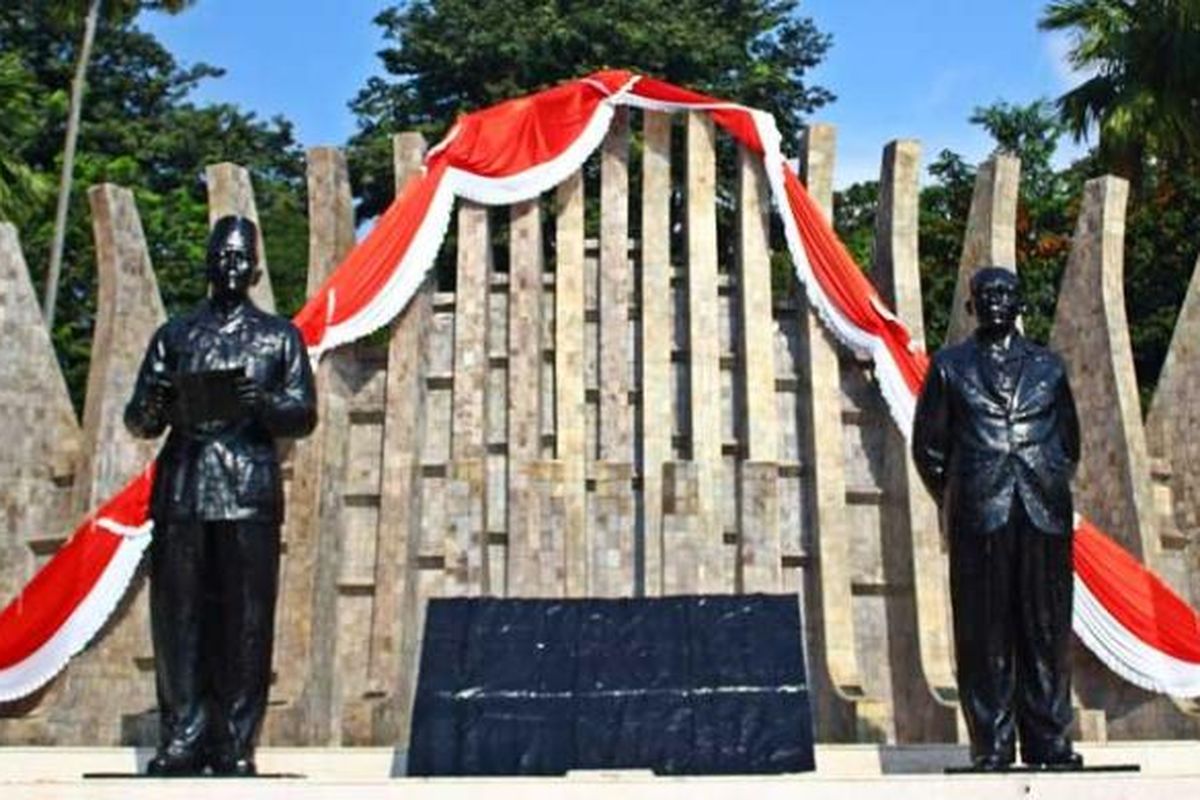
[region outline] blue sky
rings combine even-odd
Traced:
[[[802,0],[800,9],[834,37],[834,45],[811,78],[837,93],[839,100],[815,114],[816,119],[838,125],[837,186],[877,176],[883,144],[897,137],[920,139],[926,163],[943,148],[955,150],[974,162],[984,159],[992,149],[987,135],[966,121],[975,107],[1000,99],[1020,104],[1041,97],[1055,97],[1079,79],[1064,65],[1065,39],[1038,31],[1035,25],[1046,0]],[[342,144],[355,128],[347,104],[370,75],[383,73],[376,53],[384,43],[372,19],[386,0],[346,0],[311,2],[300,0],[202,0],[180,16],[144,15],[141,24],[160,38],[184,63],[204,61],[228,70],[224,77],[206,82],[195,99],[234,102],[265,117],[281,113],[294,122],[302,145]],[[1080,151],[1072,146],[1060,155],[1060,163]]]

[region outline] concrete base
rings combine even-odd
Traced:
[[[561,778],[403,779],[404,754],[387,748],[263,748],[257,760],[262,772],[299,774],[305,778],[239,779],[180,779],[114,778],[83,780],[83,773],[140,773],[151,752],[129,748],[0,748],[0,796],[7,800],[79,797],[119,800],[190,798],[233,791],[238,798],[403,798],[407,800],[552,800],[609,800],[618,794],[625,800],[730,800],[752,796],[759,800],[794,800],[811,797],[826,800],[924,800],[931,797],[969,796],[973,800],[1018,800],[1086,797],[1090,799],[1200,797],[1200,742],[1167,741],[1078,745],[1089,765],[1140,763],[1143,772],[962,774],[944,775],[945,767],[967,766],[966,748],[950,745],[901,746],[835,745],[817,747],[817,772],[800,775],[776,776],[658,778],[648,772],[582,772]]]

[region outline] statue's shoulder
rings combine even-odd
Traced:
[[[279,337],[283,339],[290,339],[301,342],[301,335],[299,330],[289,318],[252,306],[250,312],[253,316],[255,327],[259,330]]]
[[[933,365],[939,368],[952,370],[960,368],[970,363],[975,357],[976,349],[970,339],[966,339],[956,344],[941,348],[934,354],[932,359]]]
[[[160,325],[155,336],[159,338],[170,339],[183,335],[194,327],[205,312],[207,307],[207,301],[202,301],[186,311],[172,316]]]
[[[1027,357],[1045,368],[1066,373],[1065,362],[1060,354],[1050,348],[1022,337],[1022,342],[1026,349]]]
[[[273,332],[286,332],[294,329],[295,327],[290,319],[281,315],[262,309],[255,305],[250,305],[249,310],[249,314],[253,317],[255,324],[265,330],[269,330]]]

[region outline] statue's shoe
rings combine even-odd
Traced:
[[[1050,770],[1070,771],[1082,769],[1084,765],[1082,756],[1073,750],[1069,745],[1046,752],[1028,752],[1022,754],[1022,761],[1032,767],[1038,767]]]
[[[146,774],[150,776],[165,777],[196,776],[202,774],[202,768],[195,752],[190,748],[175,741],[165,746],[160,748],[147,764]]]
[[[258,774],[254,760],[244,756],[220,756],[209,762],[214,776],[233,777],[252,777]]]
[[[975,770],[985,772],[999,772],[1008,770],[1014,761],[1012,755],[998,754],[986,754],[976,756],[972,758],[972,765]]]

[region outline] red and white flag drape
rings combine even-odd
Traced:
[[[874,362],[877,379],[895,422],[907,437],[928,359],[856,265],[783,156],[779,132],[771,115],[624,71],[606,71],[461,117],[444,141],[427,153],[423,173],[409,183],[365,239],[350,252],[294,319],[314,355],[373,333],[403,311],[429,271],[446,232],[456,197],[487,204],[510,204],[535,198],[574,173],[602,142],[617,107],[627,106],[657,111],[700,111],[750,151],[761,156],[797,275],[823,321],[841,343]],[[0,615],[0,701],[27,696],[51,679],[96,634],[125,592],[151,535],[148,508],[151,466],[91,516]],[[1116,673],[1145,689],[1181,696],[1200,696],[1200,618],[1166,585],[1092,525],[1081,519],[1076,526],[1074,627],[1081,640]]]

